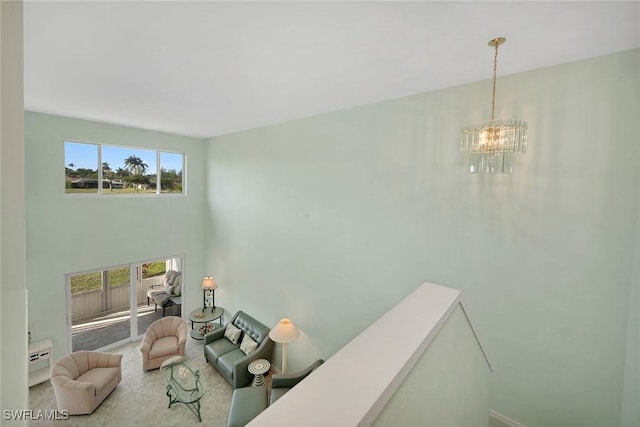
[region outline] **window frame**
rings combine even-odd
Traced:
[[[64,175],[63,182],[65,182],[63,193],[65,197],[106,197],[110,198],[131,197],[185,197],[187,191],[186,178],[187,156],[185,152],[161,149],[101,143],[82,141],[74,139],[63,139]],[[110,194],[105,194],[104,189],[103,152],[103,147],[112,147],[122,149],[139,150],[151,152],[155,154],[156,167],[155,172],[155,191],[151,192]],[[66,182],[67,176],[67,154],[66,143],[75,144],[81,144],[93,146],[97,148],[97,176],[98,186],[96,192],[86,193],[73,193],[67,192]],[[182,155],[181,174],[182,181],[180,192],[174,192],[162,191],[161,180],[162,169],[161,158],[163,153]],[[148,174],[153,176],[153,173]]]

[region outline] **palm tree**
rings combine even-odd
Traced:
[[[142,159],[134,155],[130,155],[127,159],[124,160],[125,169],[129,171],[130,173],[138,175],[142,175],[147,170],[148,166]]]
[[[75,165],[73,164],[75,163],[69,163],[65,169],[66,176],[68,177],[72,177],[75,175],[75,171],[73,169]]]
[[[124,160],[124,165],[126,170],[130,172],[133,176],[131,177],[130,182],[136,184],[136,191],[138,191],[139,185],[145,182],[144,176],[143,176],[148,167],[148,165],[140,158],[134,155],[132,155]]]
[[[102,163],[103,177],[106,177],[108,181],[110,190],[113,191],[113,189],[111,183],[111,178],[110,180],[112,170],[108,162],[104,162]]]
[[[122,179],[129,175],[130,173],[126,170],[120,167],[116,170],[115,175],[116,177]]]

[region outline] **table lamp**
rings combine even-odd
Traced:
[[[214,278],[210,276],[205,276],[202,281],[203,297],[203,307],[202,312],[206,311],[206,293],[208,289],[211,293],[212,297],[212,314],[215,308],[215,297],[214,290],[218,287]]]
[[[270,330],[269,337],[275,342],[282,344],[282,373],[286,373],[286,344],[292,342],[297,339],[300,334],[299,330],[290,319],[282,318],[275,327]]]

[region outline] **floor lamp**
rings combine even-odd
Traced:
[[[269,336],[274,342],[282,344],[282,373],[286,373],[286,344],[292,342],[297,339],[300,334],[299,330],[290,319],[285,318],[280,320],[274,328],[269,331]]]
[[[203,297],[203,307],[202,312],[206,311],[206,293],[208,289],[211,293],[212,297],[212,313],[215,308],[215,295],[214,293],[217,286],[216,282],[214,278],[210,276],[205,276],[202,281]]]

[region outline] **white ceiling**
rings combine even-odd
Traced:
[[[640,47],[640,2],[575,2],[434,2],[326,2],[108,1],[26,1],[24,7],[25,109],[198,137],[211,137],[336,110],[491,78],[494,52],[486,43],[494,37],[505,36],[508,42],[500,48],[498,74],[505,75]]]

